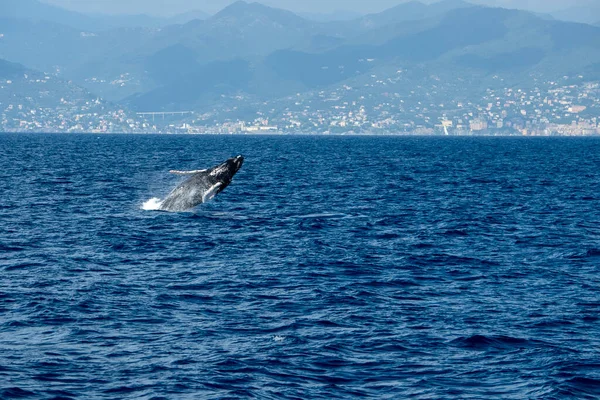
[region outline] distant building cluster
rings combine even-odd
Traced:
[[[0,80],[0,131],[9,132],[102,133],[114,133],[118,132],[133,133],[151,132],[155,127],[120,108],[99,99],[90,97],[84,90],[73,85],[55,84],[51,76],[37,77],[32,77],[25,74],[22,78],[15,80]]]
[[[10,80],[0,80],[0,130],[10,132],[166,133],[211,134],[269,134],[278,133],[335,134],[457,135],[589,136],[600,135],[600,82],[585,82],[584,77],[567,77],[554,81],[541,81],[532,88],[502,87],[502,78],[494,77],[496,89],[488,89],[478,95],[458,96],[460,89],[435,76],[417,83],[405,77],[406,71],[399,70],[394,78],[383,79],[373,75],[367,80],[352,86],[345,84],[329,90],[300,94],[280,99],[252,104],[250,99],[237,95],[225,106],[219,105],[208,111],[133,113],[74,89],[56,104],[49,101],[52,78],[48,76],[33,78],[25,76],[24,82],[17,83]],[[256,110],[255,115],[246,119],[230,117],[242,106]],[[14,86],[26,82],[28,91],[22,91]]]
[[[486,90],[477,100],[461,99],[446,100],[452,97],[452,88],[443,89],[439,80],[433,79],[434,84],[427,88],[422,86],[405,92],[379,92],[365,90],[365,86],[372,88],[385,87],[387,82],[372,76],[373,81],[360,87],[343,86],[335,89],[309,94],[300,94],[276,101],[256,105],[258,119],[251,121],[227,120],[227,112],[236,112],[236,106],[204,114],[199,118],[192,119],[178,132],[201,133],[257,133],[266,132],[336,134],[465,135],[577,136],[600,135],[600,82],[585,82],[582,77],[565,77],[559,81],[547,81],[529,89],[514,87]]]

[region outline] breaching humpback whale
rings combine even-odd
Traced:
[[[227,160],[221,164],[207,170],[189,171],[170,171],[171,173],[181,175],[190,175],[190,177],[174,189],[160,205],[159,210],[166,211],[178,212],[190,210],[200,204],[209,201],[226,188],[231,182],[234,175],[238,172],[242,165],[244,160],[243,156],[238,156]]]

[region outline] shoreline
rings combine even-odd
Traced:
[[[189,137],[214,136],[215,137],[324,137],[364,137],[407,138],[411,137],[424,138],[600,138],[600,134],[592,135],[539,135],[483,134],[457,135],[425,135],[427,134],[365,133],[333,134],[313,133],[208,133],[174,133],[154,132],[156,133],[142,132],[129,133],[123,132],[97,133],[93,132],[50,132],[12,131],[4,132],[0,131],[0,135],[58,135],[97,136],[166,136]]]

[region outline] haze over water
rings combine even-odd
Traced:
[[[600,143],[599,139],[303,137],[0,135],[0,398],[104,398],[108,399],[263,398],[490,398],[519,399],[598,398],[600,392],[599,346],[600,222]],[[205,169],[240,153],[247,159],[230,186],[213,201],[189,213],[166,213],[142,210],[142,204],[152,198],[161,198],[182,179],[168,174],[169,169]]]

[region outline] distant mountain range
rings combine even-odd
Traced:
[[[204,19],[210,16],[202,11],[194,11],[169,18],[164,18],[145,15],[141,14],[137,15],[92,15],[84,14],[68,10],[35,0],[2,0],[2,5],[0,5],[0,18],[7,18],[21,20],[27,20],[36,22],[43,21],[65,25],[76,29],[96,32],[118,28],[131,27],[135,27],[158,28],[174,24],[179,24],[186,23],[195,19]]]
[[[302,13],[298,13],[298,15],[306,19],[321,22],[346,21],[355,19],[360,18],[363,14],[351,11],[339,10],[334,12],[328,13],[307,13],[309,12]]]
[[[254,3],[236,2],[213,16],[182,16],[168,22],[144,16],[122,18],[90,16],[74,13],[31,0],[8,0],[10,7],[0,9],[0,58],[23,64],[29,68],[55,74],[109,100],[122,102],[133,109],[147,111],[200,109],[240,96],[257,100],[268,99],[359,82],[362,77],[376,74],[385,80],[403,68],[422,70],[423,74],[460,77],[506,75],[509,79],[525,81],[533,74],[551,77],[572,74],[600,75],[600,28],[590,25],[551,20],[528,12],[478,6],[459,0],[447,0],[432,4],[410,1],[381,13],[336,20],[315,18],[308,19],[291,12]],[[8,63],[5,69],[17,68]]]
[[[5,60],[0,59],[0,79],[10,80],[15,78],[21,75],[26,71],[25,67],[19,64],[9,62]]]
[[[0,86],[3,88],[0,91],[0,104],[4,106],[3,111],[8,104],[24,105],[35,101],[35,107],[42,108],[50,108],[57,107],[61,102],[66,103],[86,101],[91,101],[97,99],[97,97],[80,87],[70,82],[64,81],[43,73],[29,69],[22,65],[4,60],[0,59]]]
[[[594,0],[586,4],[573,6],[568,8],[551,13],[552,16],[557,19],[566,21],[593,24],[597,24],[600,19],[600,1]]]

